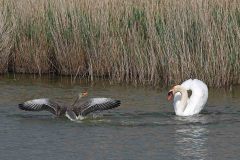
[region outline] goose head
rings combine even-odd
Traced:
[[[79,98],[85,97],[88,96],[88,92],[87,91],[83,91],[79,94]]]

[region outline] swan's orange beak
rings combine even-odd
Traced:
[[[167,95],[168,102],[169,101],[173,99],[173,90],[170,90]]]

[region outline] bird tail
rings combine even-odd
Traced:
[[[77,115],[71,110],[67,110],[65,114],[66,117],[72,121],[78,120],[77,119]]]

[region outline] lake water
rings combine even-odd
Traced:
[[[240,159],[240,87],[232,87],[232,90],[218,89],[210,89],[208,102],[202,113],[196,116],[188,117],[179,117],[174,114],[173,105],[166,100],[167,89],[144,87],[139,87],[111,84],[102,81],[95,84],[91,84],[84,81],[78,83],[72,84],[68,78],[60,79],[41,79],[23,76],[19,76],[15,78],[11,77],[0,77],[0,160],[40,160],[49,159],[53,160],[100,159],[110,159],[114,160],[133,159],[145,160],[150,159],[177,160],[182,159],[186,160],[199,159],[199,160],[212,159],[220,160],[225,159]],[[89,97],[110,97],[122,100],[122,105],[116,109],[91,115],[81,122],[73,122],[65,118],[56,118],[51,114],[47,112],[26,112],[18,109],[17,104],[30,99],[46,97],[67,102],[71,102],[82,89],[87,89],[89,93]]]

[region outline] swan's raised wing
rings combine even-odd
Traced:
[[[208,88],[206,84],[200,80],[196,79],[195,79],[193,80],[192,80],[187,83],[183,82],[184,83],[180,85],[186,87],[186,89],[188,89],[192,90],[192,94],[188,101],[188,104],[184,112],[188,113],[192,113],[193,114],[198,113],[202,110],[206,103],[208,98]],[[187,88],[188,87],[190,88]]]
[[[185,81],[180,85],[183,87],[187,90],[193,89],[192,88],[193,80],[191,79],[189,79]]]
[[[18,105],[19,109],[27,111],[41,111],[45,110],[50,112],[54,114],[56,114],[56,111],[58,107],[60,107],[57,103],[50,100],[46,98],[42,98],[40,99],[36,99],[27,101]]]
[[[79,103],[77,104],[73,107],[73,111],[78,115],[86,116],[88,114],[92,112],[106,110],[118,107],[121,103],[120,100],[116,100],[109,98],[93,98],[80,104]]]

